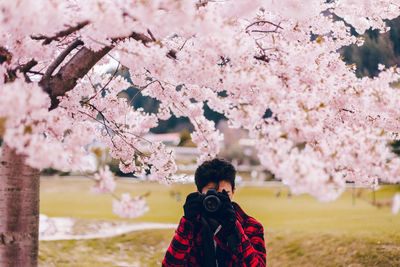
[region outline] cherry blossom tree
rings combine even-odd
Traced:
[[[400,0],[338,0],[334,1],[312,0],[239,0],[235,1],[201,0],[154,0],[150,1],[126,0],[42,0],[34,1],[1,1],[0,69],[0,134],[3,139],[0,173],[0,265],[20,264],[37,265],[39,200],[39,170],[48,167],[59,169],[93,170],[86,157],[94,140],[108,145],[112,157],[120,160],[120,169],[126,172],[142,173],[148,171],[161,182],[171,182],[176,168],[173,152],[162,144],[148,142],[142,136],[171,115],[188,117],[195,128],[191,136],[201,153],[200,161],[217,155],[222,135],[216,130],[213,122],[206,119],[203,113],[204,104],[228,117],[230,127],[246,129],[256,141],[260,161],[297,194],[308,193],[322,200],[334,200],[344,189],[346,181],[372,185],[380,181],[399,182],[400,159],[393,154],[388,143],[398,140],[400,113],[398,107],[400,93],[389,85],[400,78],[397,68],[382,69],[377,78],[356,78],[355,67],[346,65],[338,52],[341,47],[356,43],[362,46],[362,39],[350,35],[349,23],[360,34],[370,28],[387,31],[384,19],[393,19],[399,15]],[[105,65],[115,61],[122,68],[128,68],[133,82],[142,94],[161,101],[156,114],[148,114],[132,107],[127,99],[121,98],[119,93],[130,85],[127,81],[113,74],[102,74],[92,70],[95,65]],[[114,202],[114,211],[124,217],[138,216],[148,208],[140,198],[123,195],[121,201]],[[111,192],[115,184],[107,168],[97,174],[93,191],[97,193]],[[272,116],[264,116],[267,109],[272,111]]]

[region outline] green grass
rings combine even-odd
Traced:
[[[363,195],[363,199],[356,198],[354,206],[352,196],[349,192],[344,193],[338,200],[328,203],[322,203],[311,197],[306,195],[287,198],[285,193],[283,197],[276,198],[274,194],[274,190],[270,188],[243,188],[237,192],[235,199],[244,207],[249,214],[252,214],[263,223],[266,228],[285,230],[286,229],[301,231],[319,231],[352,234],[368,234],[372,232],[378,235],[400,233],[400,216],[395,216],[390,213],[390,209],[387,207],[379,209],[368,202],[369,198],[367,191]],[[384,187],[376,199],[383,199],[390,195],[387,191],[393,191],[392,187]]]
[[[130,233],[111,238],[100,239],[80,240],[48,241],[44,241],[40,242],[39,260],[39,265],[44,266],[160,266],[164,255],[174,231],[172,228],[167,230],[149,230]]]
[[[269,266],[400,266],[400,238],[388,238],[383,241],[356,236],[341,234],[329,234],[320,232],[316,232],[312,234],[290,230],[285,231],[267,231],[265,235],[268,253],[267,260]]]
[[[233,199],[240,204],[248,214],[256,218],[264,225],[269,266],[348,266],[400,266],[400,215],[392,215],[389,207],[378,208],[371,204],[374,195],[367,189],[358,189],[354,191],[358,197],[353,200],[351,188],[336,201],[329,203],[321,203],[307,195],[287,197],[287,188],[281,186],[281,195],[278,199],[275,195],[277,188],[263,187],[238,188]],[[135,232],[115,238],[92,240],[40,242],[40,260],[43,265],[62,265],[64,260],[66,265],[94,265],[98,264],[124,266],[123,262],[129,262],[131,267],[140,259],[140,266],[158,266],[173,235],[173,230],[159,230]],[[108,195],[94,195],[90,193],[91,181],[64,178],[43,180],[41,184],[41,212],[49,216],[68,216],[79,217],[82,221],[95,219],[104,220],[121,220],[112,213],[112,197]],[[119,180],[116,193],[129,192],[133,195],[150,194],[147,199],[150,209],[143,217],[129,221],[143,221],[177,223],[183,212],[182,207],[187,194],[195,190],[194,185],[176,185],[168,186],[155,183],[135,183]],[[383,186],[375,194],[376,203],[386,203],[396,192],[400,192],[400,186]],[[148,249],[152,250],[148,256],[140,255]],[[126,247],[132,248],[127,252]],[[181,196],[177,200],[177,193]]]
[[[278,231],[266,230],[265,235],[267,246],[267,258],[268,266],[400,266],[400,239],[391,239],[380,241],[345,235],[336,235],[320,233],[311,234],[295,231]],[[160,266],[166,250],[173,235],[173,229],[166,230],[150,230],[134,232],[111,238],[86,240],[46,241],[40,242],[39,260],[40,266]]]
[[[41,182],[41,193],[40,212],[50,216],[67,216],[85,218],[92,218],[120,220],[112,211],[112,196],[108,194],[100,195],[95,195],[90,192],[90,188],[94,183],[86,179],[82,180],[76,179],[61,178],[59,179],[47,179]],[[150,194],[147,198],[147,202],[150,207],[150,211],[140,218],[132,221],[172,222],[175,224],[181,215],[182,207],[182,202],[177,200],[175,196],[176,192],[180,192],[184,201],[187,193],[194,190],[194,185],[175,185],[171,186],[154,183],[138,183],[126,181],[118,181],[118,185],[115,194],[118,196],[125,192],[129,192],[133,196]]]
[[[338,200],[328,203],[322,203],[307,195],[287,197],[287,188],[282,187],[280,198],[275,197],[275,191],[279,188],[263,187],[248,187],[237,189],[234,199],[245,209],[247,213],[262,222],[265,228],[287,230],[336,232],[343,233],[361,234],[366,232],[381,233],[400,233],[400,215],[391,215],[389,207],[378,208],[370,204],[371,194],[368,189],[359,189],[358,194],[362,193],[361,198],[356,198],[354,206],[351,191],[345,192]],[[95,195],[90,193],[91,181],[62,178],[45,180],[41,184],[41,212],[49,216],[70,216],[74,217],[118,220],[119,219],[112,211],[112,197],[108,195]],[[143,221],[177,223],[183,211],[182,206],[187,194],[195,190],[194,185],[184,185],[180,184],[169,186],[156,183],[134,183],[126,181],[119,181],[115,195],[119,195],[123,192],[130,192],[133,196],[151,193],[146,199],[151,210],[140,218],[130,221]],[[392,197],[396,191],[400,191],[400,186],[383,186],[376,194],[377,201],[384,201]],[[177,193],[181,195],[177,200]]]

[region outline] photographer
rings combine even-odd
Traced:
[[[243,211],[237,203],[231,201],[235,188],[235,180],[236,170],[229,162],[217,158],[205,162],[196,169],[195,176],[195,181],[198,191],[188,195],[183,207],[184,215],[181,220],[163,261],[163,266],[204,266],[211,267],[216,266],[220,267],[231,266],[266,266],[266,253],[262,225]]]

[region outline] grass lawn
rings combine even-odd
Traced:
[[[234,199],[252,216],[264,224],[269,266],[354,266],[400,266],[400,215],[392,215],[388,207],[378,208],[369,203],[373,196],[369,189],[358,189],[354,192],[359,196],[353,200],[351,189],[334,202],[322,203],[308,196],[293,196],[288,199],[286,187],[246,187],[237,189]],[[76,265],[83,266],[103,265],[108,266],[159,266],[174,230],[139,231],[112,238],[74,241],[56,241],[40,242],[40,263],[44,266]],[[44,179],[41,184],[41,212],[49,216],[71,216],[89,220],[93,219],[120,220],[112,212],[112,199],[110,195],[94,195],[90,193],[91,181],[79,179],[59,178],[61,179]],[[150,193],[147,200],[151,210],[142,217],[131,221],[143,221],[177,223],[182,215],[182,206],[187,194],[195,190],[194,185],[176,185],[168,186],[155,183],[134,183],[126,181],[118,181],[116,195],[126,192],[136,195]],[[400,186],[383,186],[375,194],[376,202],[382,203],[391,198],[395,192],[400,192]],[[282,190],[279,199],[275,194],[277,190]]]

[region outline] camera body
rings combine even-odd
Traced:
[[[203,209],[209,213],[213,214],[217,212],[221,209],[222,204],[221,201],[218,196],[217,193],[216,189],[210,188],[212,189],[208,189],[203,199]]]

